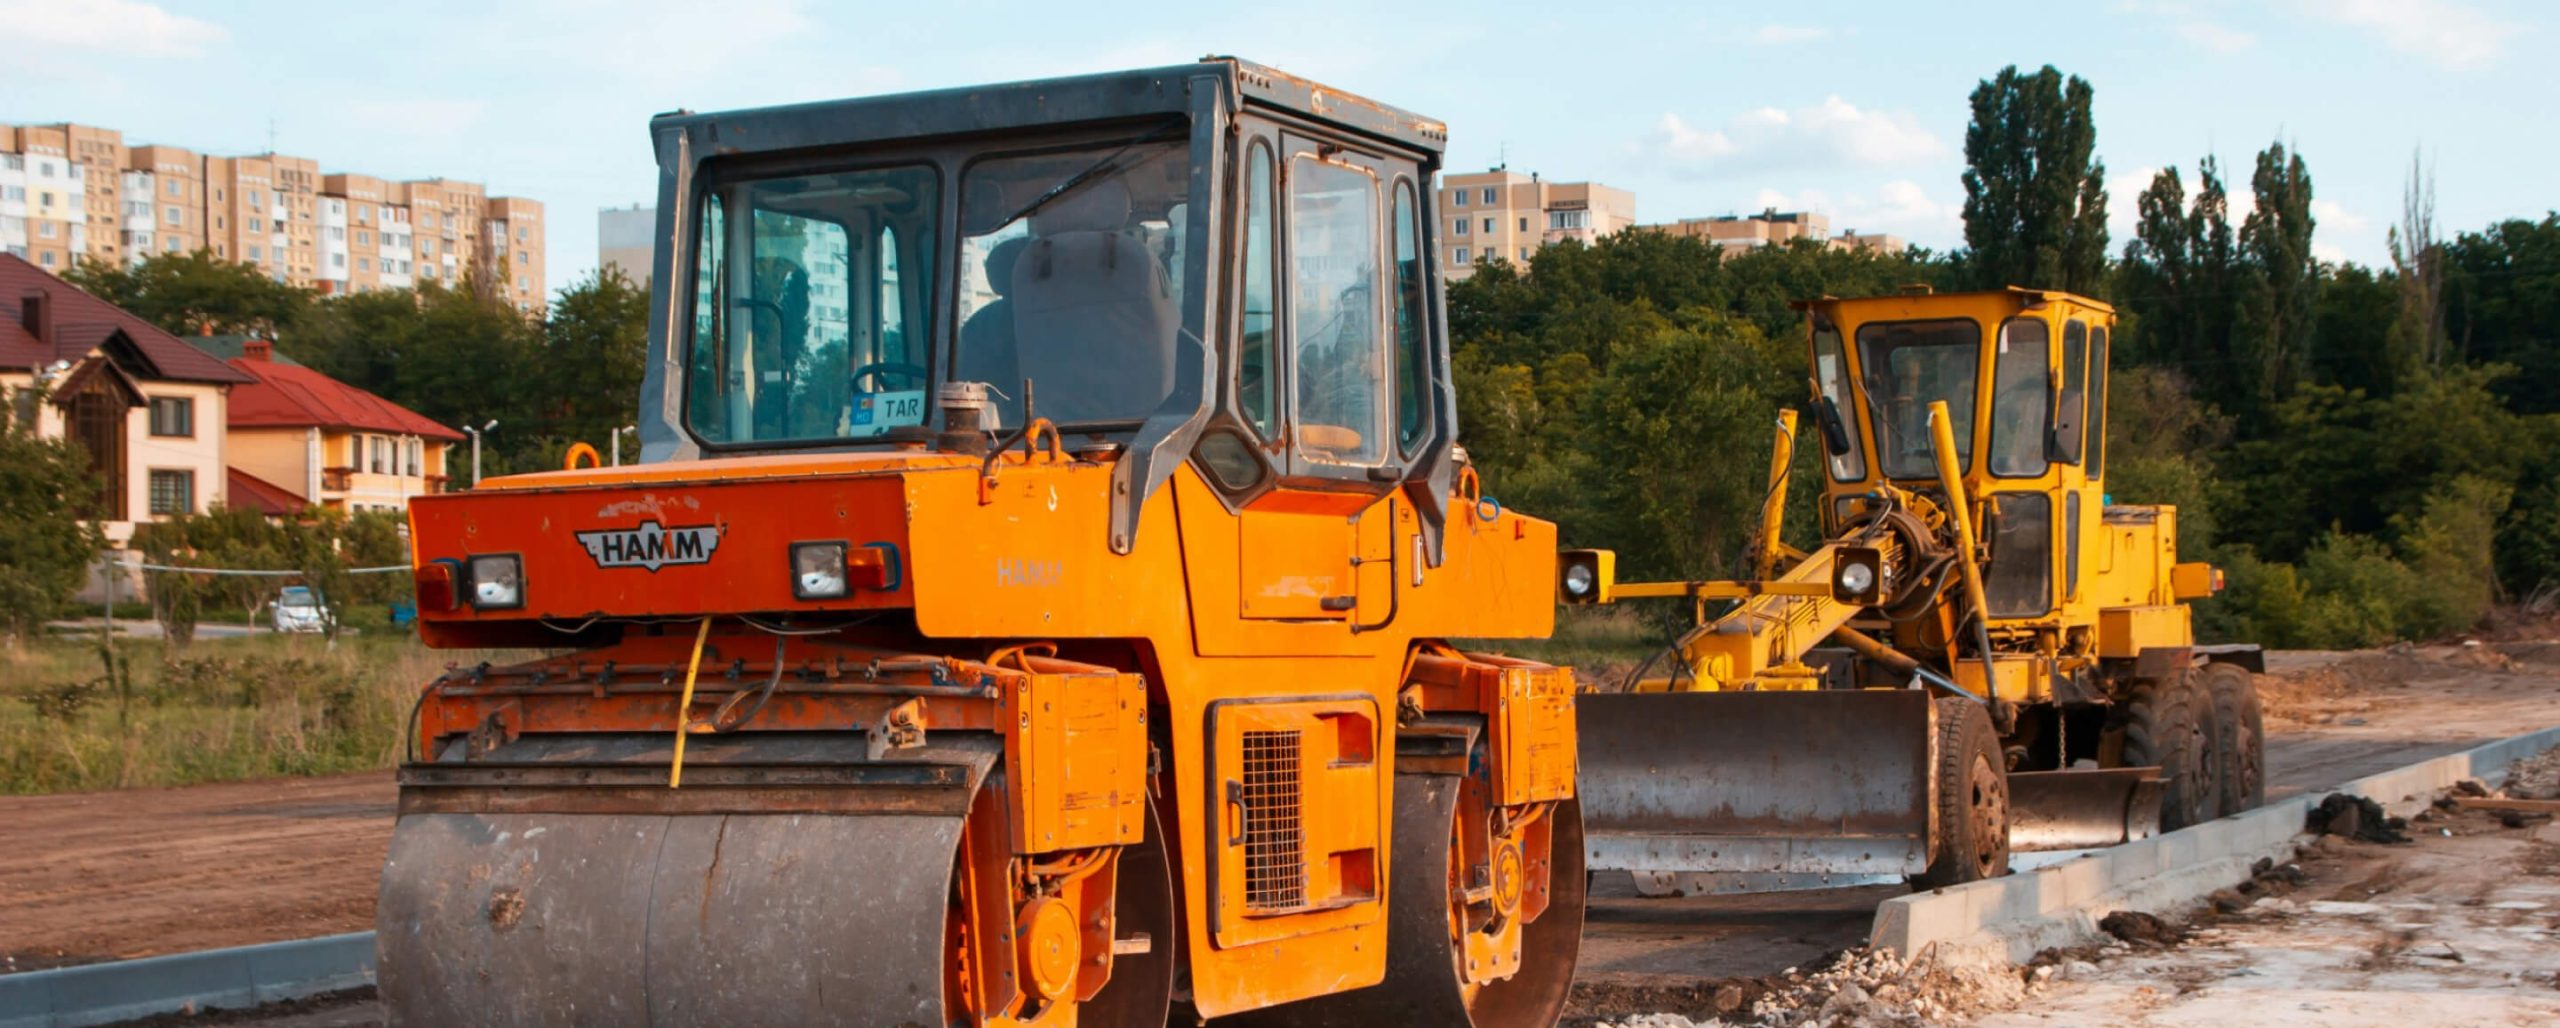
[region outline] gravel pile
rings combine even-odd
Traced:
[[[2027,990],[2017,970],[1951,967],[1938,963],[1927,953],[1907,964],[1889,951],[1860,951],[1844,954],[1827,968],[1809,973],[1792,970],[1743,1017],[1697,1021],[1675,1014],[1644,1014],[1609,1022],[1606,1028],[1704,1028],[1708,1026],[1749,1025],[1764,1028],[1907,1028],[1943,1024],[1981,1013],[2012,1008],[2023,1000]]]

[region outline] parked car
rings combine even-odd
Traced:
[[[322,633],[334,622],[334,615],[311,587],[300,585],[282,587],[273,605],[273,625],[276,632]]]

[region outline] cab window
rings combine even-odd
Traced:
[[[693,331],[687,354],[686,422],[707,445],[799,442],[870,438],[923,420],[927,370],[908,361],[906,348],[928,331],[912,304],[889,300],[922,283],[921,261],[912,286],[884,248],[900,237],[920,239],[935,202],[936,184],[931,168],[905,167],[756,180],[716,187],[705,196],[696,249]]]
[[[2051,397],[2049,367],[2050,332],[2044,320],[2018,317],[2003,324],[1996,359],[1991,432],[1991,474],[2008,477],[2041,475],[2047,468],[2045,443]]]
[[[1399,179],[1396,186],[1393,212],[1395,293],[1396,406],[1398,451],[1409,456],[1428,436],[1430,421],[1430,351],[1426,326],[1429,315],[1424,267],[1419,258],[1417,211],[1413,182]]]
[[[1823,435],[1828,467],[1834,480],[1845,482],[1862,479],[1865,474],[1864,455],[1851,426],[1856,412],[1843,344],[1838,329],[1826,320],[1817,320],[1813,333],[1815,373],[1820,407],[1816,412],[1816,427]]]
[[[1929,418],[1929,404],[1944,400],[1950,411],[1956,462],[1960,469],[1970,468],[1981,329],[1973,319],[1954,320],[1870,323],[1860,326],[1856,333],[1878,464],[1884,475],[1894,479],[1934,479],[1937,475]]]
[[[1258,140],[1250,148],[1246,170],[1244,275],[1237,388],[1242,415],[1255,431],[1267,439],[1273,435],[1273,414],[1277,404],[1278,379],[1273,361],[1277,298],[1276,238],[1274,230],[1273,157],[1269,144]]]
[[[1301,456],[1318,463],[1375,467],[1383,461],[1386,430],[1381,317],[1378,183],[1368,171],[1309,156],[1293,160],[1288,178],[1292,297],[1290,355],[1294,378],[1294,436]]]

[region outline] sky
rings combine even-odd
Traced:
[[[2315,185],[2316,251],[2328,260],[2383,263],[2415,157],[2432,171],[2438,226],[2456,232],[2560,208],[2560,70],[2550,59],[2560,6],[2521,0],[2099,0],[2076,3],[1942,2],[1265,4],[804,0],[451,0],[427,5],[167,0],[0,0],[0,23],[12,38],[0,67],[0,123],[84,122],[122,129],[128,138],[223,154],[278,150],[384,178],[458,177],[547,204],[550,288],[565,288],[594,269],[597,211],[654,199],[655,171],[645,125],[653,112],[761,106],[1185,62],[1206,54],[1237,54],[1448,122],[1453,172],[1496,166],[1632,189],[1643,223],[1778,208],[1822,211],[1836,231],[1889,232],[1937,249],[1961,244],[1962,146],[1971,88],[2003,67],[2052,65],[2092,82],[2115,250],[2131,237],[2137,195],[2158,170],[2217,156],[2240,214],[2253,155],[2278,139],[2305,157]]]

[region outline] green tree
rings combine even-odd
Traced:
[[[2542,220],[2508,219],[2476,232],[2462,232],[2445,245],[2446,279],[2443,300],[2445,327],[2454,354],[2462,360],[2508,364],[2517,369],[2516,374],[2498,384],[2501,397],[2520,413],[2560,412],[2560,333],[2552,329],[2560,323],[2560,214],[2547,214]]]
[[[19,412],[34,410],[42,395],[31,390],[0,390],[0,445],[0,626],[17,646],[69,600],[104,544],[95,524],[81,520],[90,512],[98,491],[85,454],[73,442],[41,438]]]
[[[527,413],[538,432],[606,448],[610,431],[633,422],[645,367],[649,294],[610,265],[557,295],[542,328],[544,373],[534,385]]]
[[[2313,185],[2303,159],[2278,141],[2258,155],[2252,178],[2254,205],[2238,236],[2246,267],[2234,371],[2244,390],[2267,402],[2289,395],[2310,363],[2310,346],[2315,328],[2321,267],[2311,248],[2316,220],[2312,213]]]
[[[2199,163],[2197,192],[2190,203],[2177,168],[2160,171],[2137,201],[2140,212],[2136,238],[2127,244],[2122,272],[2128,295],[2126,307],[2135,329],[2120,351],[2132,363],[2167,365],[2198,372],[2225,362],[2229,353],[2234,315],[2236,251],[2225,188],[2216,161],[2208,156]],[[2204,380],[2215,384],[2228,379],[2215,374]],[[2210,399],[2225,403],[2229,398],[2218,394]]]
[[[130,267],[83,257],[63,278],[175,335],[250,334],[272,339],[298,320],[311,303],[312,293],[265,274],[253,265],[226,260],[203,248],[184,254],[152,254]]]
[[[2092,87],[2077,75],[2066,78],[2049,64],[2037,73],[2021,75],[2013,65],[1974,89],[1965,141],[1965,235],[1970,276],[1981,288],[2019,285],[2095,294],[2101,292],[2108,263],[2104,166],[2094,155],[2095,129],[2091,111]]]

